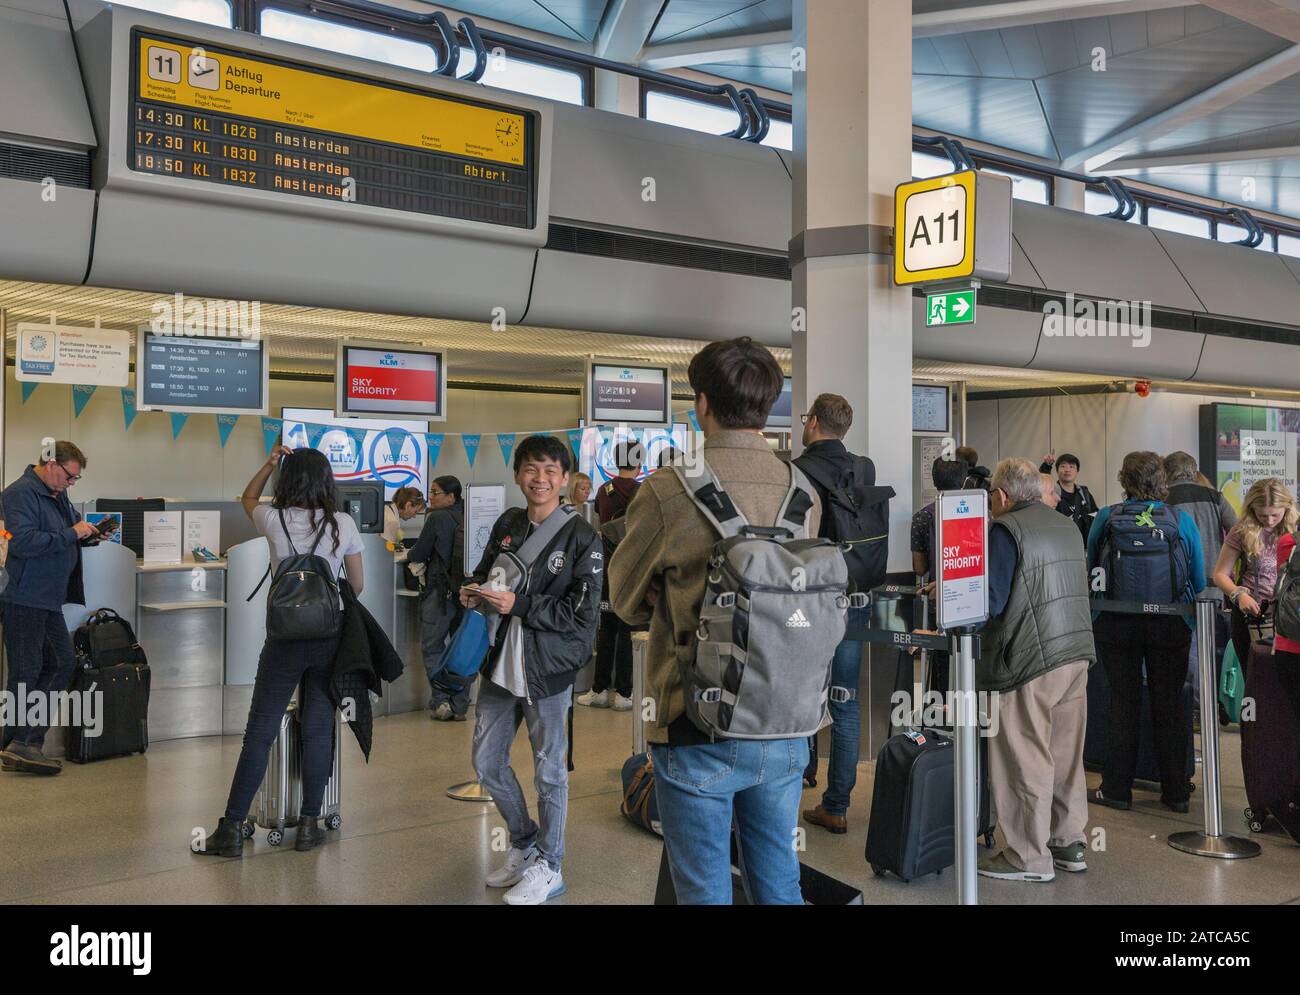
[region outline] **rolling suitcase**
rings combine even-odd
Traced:
[[[266,828],[269,845],[278,846],[283,840],[285,828],[297,825],[302,803],[302,753],[301,730],[297,703],[292,701],[283,717],[278,735],[271,749],[265,776],[256,796],[249,818],[243,826],[244,837],[252,837],[256,827]],[[340,731],[339,713],[336,709],[331,770],[325,789],[320,816],[328,830],[338,830],[341,826],[340,803]]]
[[[113,757],[146,752],[149,744],[148,717],[151,675],[150,669],[146,663],[124,663],[105,667],[80,667],[75,671],[69,690],[83,701],[81,723],[70,723],[67,730],[66,758],[77,763],[86,763]],[[87,712],[92,706],[99,714]]]
[[[1245,686],[1245,701],[1253,702],[1254,720],[1241,722],[1241,753],[1248,807],[1244,814],[1252,832],[1263,832],[1269,815],[1275,818],[1295,841],[1300,843],[1300,764],[1296,761],[1300,748],[1300,733],[1289,697],[1277,677],[1278,662],[1273,655],[1271,641],[1253,641]]]
[[[1103,771],[1106,762],[1110,704],[1110,689],[1105,669],[1100,663],[1094,663],[1089,669],[1087,689],[1087,714],[1085,731],[1084,766],[1088,771]],[[1154,735],[1148,690],[1144,679],[1141,693],[1138,753],[1135,774],[1136,780],[1160,784],[1160,771],[1154,747]],[[1192,717],[1193,713],[1193,691],[1191,683],[1185,683],[1182,692],[1187,757],[1186,768],[1189,780],[1195,772],[1195,758]]]
[[[866,845],[866,858],[877,875],[890,871],[906,881],[928,874],[938,873],[954,863],[954,773],[955,753],[951,737],[925,729],[892,736],[883,746],[876,762],[874,789]],[[980,760],[978,830],[987,848],[994,843],[990,798],[987,782],[987,741],[980,736]]]
[[[87,763],[112,757],[145,752],[149,744],[148,720],[151,674],[146,657],[130,624],[113,610],[105,608],[96,611],[76,629],[73,639],[77,665],[68,690],[79,699],[78,712],[67,717],[66,758],[77,763]]]

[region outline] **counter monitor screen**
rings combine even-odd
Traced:
[[[193,43],[135,30],[127,165],[133,170],[198,182],[261,190],[290,197],[309,197],[529,230],[535,225],[536,121],[534,113],[464,97],[434,93],[269,56],[215,46],[196,47]]]
[[[161,335],[142,327],[137,334],[136,378],[138,411],[158,410],[195,413],[265,414],[267,409],[268,360],[265,339],[252,340],[235,337],[191,337],[183,335]]]
[[[944,385],[912,384],[912,432],[945,433],[950,432],[950,388]]]
[[[380,343],[340,342],[337,349],[336,368],[336,415],[340,417],[386,418],[403,417],[432,421],[445,420],[446,371],[445,354],[441,351],[422,348],[398,348]]]
[[[793,418],[793,406],[792,377],[785,377],[781,391],[769,414],[766,427],[769,430],[788,430],[792,428]]]
[[[668,365],[639,362],[623,363],[617,360],[592,359],[588,361],[585,381],[586,419],[589,423],[610,425],[619,424],[662,426],[671,424],[671,371]]]

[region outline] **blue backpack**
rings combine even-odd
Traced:
[[[489,650],[489,630],[487,618],[479,611],[471,609],[463,612],[462,619],[451,640],[443,651],[439,663],[439,670],[461,677],[471,677],[478,673]]]
[[[1099,562],[1106,572],[1105,598],[1110,600],[1164,604],[1181,602],[1184,598],[1191,574],[1188,551],[1179,532],[1179,512],[1174,508],[1146,500],[1130,500],[1113,506],[1103,528]]]

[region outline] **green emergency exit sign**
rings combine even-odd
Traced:
[[[964,290],[927,295],[926,327],[959,324],[974,324],[976,319],[975,289]]]

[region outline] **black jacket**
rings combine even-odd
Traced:
[[[525,589],[517,593],[511,615],[523,619],[524,661],[530,694],[539,698],[560,693],[573,685],[578,671],[589,662],[596,633],[604,564],[603,544],[597,532],[576,513],[533,562]],[[484,556],[473,573],[474,582],[485,583],[492,565],[502,549],[518,551],[523,545],[531,526],[524,508],[510,508],[494,524]],[[507,625],[498,628],[498,638],[481,671],[489,676],[502,647]]]
[[[370,754],[373,732],[373,714],[369,691],[383,694],[383,683],[398,680],[405,665],[379,624],[353,593],[348,581],[342,580],[339,587],[344,601],[344,623],[330,681],[331,698],[335,706],[343,710],[367,760]]]
[[[830,505],[827,489],[813,477],[814,473],[821,477],[835,481],[846,481],[852,473],[854,461],[860,458],[847,450],[842,441],[835,439],[817,441],[809,446],[792,462],[803,471],[811,464],[813,473],[808,473],[810,482],[816,491],[823,510],[819,532],[819,538],[825,537],[832,524],[832,517],[828,512]],[[866,464],[865,485],[874,487],[876,480],[876,469],[869,457],[862,457]]]

